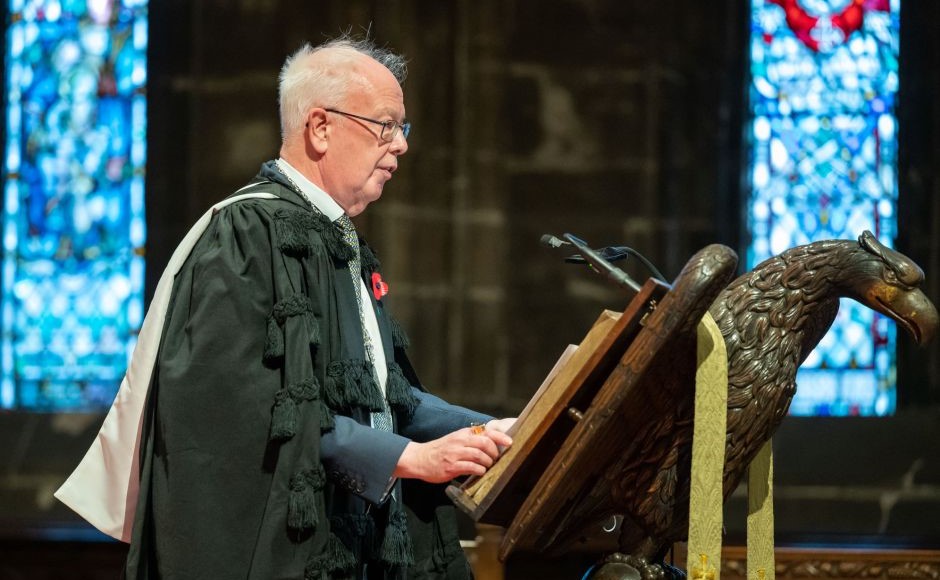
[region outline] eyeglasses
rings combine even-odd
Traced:
[[[326,111],[357,119],[382,126],[380,134],[380,139],[385,143],[391,142],[397,137],[399,130],[406,141],[411,131],[411,124],[408,122],[400,123],[393,120],[381,121],[342,111],[327,108]]]

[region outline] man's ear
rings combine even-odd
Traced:
[[[309,111],[305,131],[306,137],[308,142],[318,154],[322,155],[326,152],[328,145],[330,127],[325,109],[321,108],[314,108]]]

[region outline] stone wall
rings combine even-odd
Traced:
[[[159,96],[152,113],[161,131],[153,136],[149,204],[154,241],[150,264],[161,264],[192,218],[247,179],[259,163],[277,153],[275,73],[284,56],[306,38],[314,41],[351,26],[354,31],[370,27],[376,39],[408,55],[410,76],[404,85],[409,119],[415,124],[409,150],[383,198],[356,221],[380,254],[391,290],[389,302],[412,336],[414,358],[425,383],[451,400],[505,413],[521,408],[565,344],[578,341],[602,308],[622,309],[630,297],[537,244],[542,233],[572,232],[597,245],[630,244],[648,256],[671,278],[696,249],[713,241],[737,244],[744,60],[743,47],[744,13],[730,1],[702,11],[676,1],[654,6],[647,3],[351,2],[321,6],[260,0],[240,3],[204,2],[155,6],[152,29],[173,28],[169,44],[153,33],[152,90]],[[649,274],[628,266],[641,281]]]

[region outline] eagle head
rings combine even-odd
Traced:
[[[927,343],[934,335],[940,322],[936,308],[919,287],[924,282],[924,274],[920,267],[906,256],[881,244],[871,232],[865,230],[858,239],[858,244],[872,259],[854,260],[841,277],[843,291],[850,297],[892,319],[903,328],[921,345]]]

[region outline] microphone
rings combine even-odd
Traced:
[[[541,236],[540,241],[545,246],[552,248],[558,248],[564,245],[571,245],[570,242],[565,241],[560,239],[553,235],[546,234]]]
[[[562,236],[570,243],[577,248],[581,254],[599,273],[606,274],[609,279],[621,286],[625,286],[631,289],[635,292],[639,292],[641,288],[626,272],[614,266],[589,247],[582,241],[571,234],[567,233]],[[545,239],[543,235],[543,244]]]
[[[594,251],[596,255],[606,262],[616,262],[632,256],[641,262],[654,277],[665,283],[666,278],[647,258],[633,248],[626,246],[610,246],[600,248]],[[562,246],[569,246],[574,245],[579,248],[586,245],[584,241],[573,237],[582,246],[560,239],[554,235],[546,234],[541,236],[540,242],[545,246],[556,249]],[[572,254],[563,260],[567,263],[584,264],[593,264],[590,260],[579,254]],[[571,235],[566,233],[566,237]]]
[[[632,249],[621,246],[611,246],[609,247],[603,247],[595,250],[601,257],[610,262],[616,262],[628,258]],[[582,264],[588,262],[580,254],[574,254],[565,258],[565,262]]]

